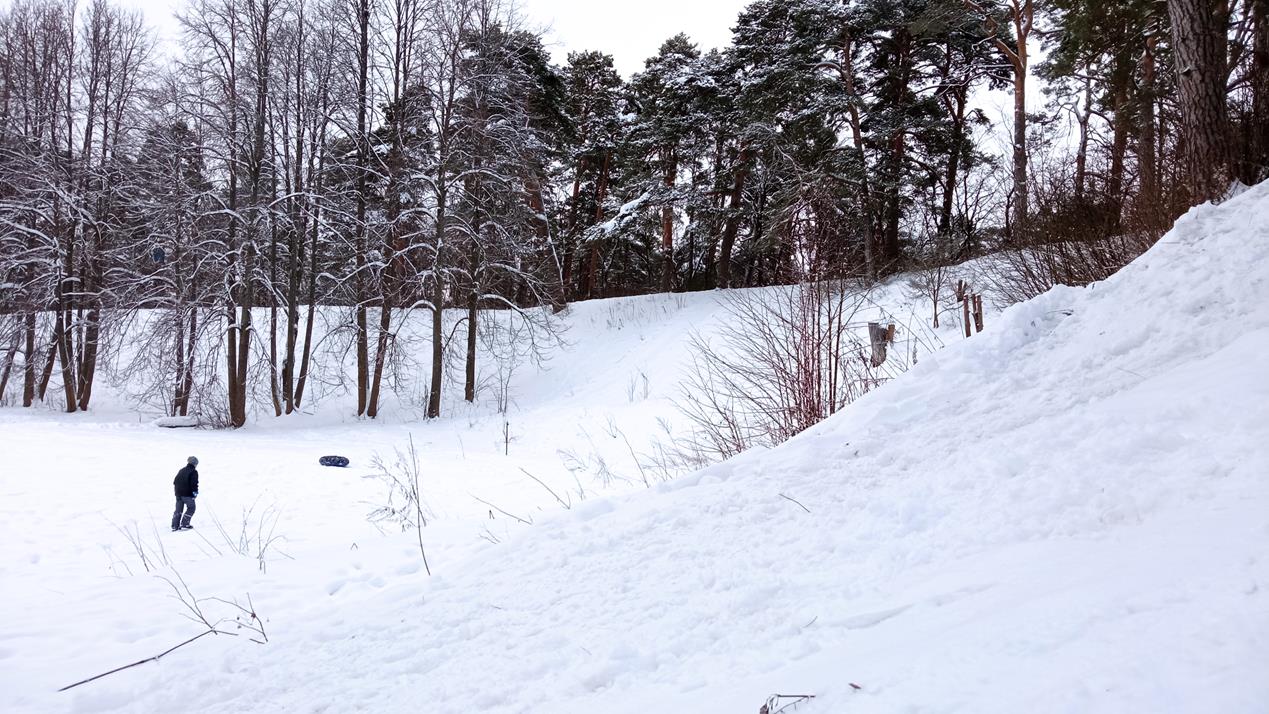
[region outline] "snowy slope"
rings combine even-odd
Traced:
[[[152,609],[122,612],[118,600],[65,613],[53,640],[52,613],[25,599],[25,618],[5,607],[0,654],[9,711],[404,712],[754,712],[771,693],[817,695],[797,712],[1264,712],[1269,710],[1269,265],[1269,183],[1222,205],[1195,208],[1151,251],[1112,279],[1086,289],[1060,289],[1005,311],[980,337],[953,344],[830,420],[774,450],[752,453],[645,492],[588,501],[569,512],[539,513],[535,525],[507,530],[498,545],[455,540],[423,577],[403,535],[391,551],[314,549],[255,574],[252,563],[212,562],[180,566],[196,592],[231,597],[249,589],[269,624],[269,645],[217,637],[60,696],[46,689],[155,652],[181,639],[157,604],[164,586],[150,578],[123,579],[113,587]],[[318,557],[347,574],[322,590]],[[66,639],[79,623],[87,629],[87,642]]]

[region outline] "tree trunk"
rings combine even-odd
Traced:
[[[1013,227],[1015,241],[1024,241],[1028,233],[1029,195],[1026,138],[1027,119],[1026,114],[1026,75],[1027,71],[1025,41],[1019,41],[1021,63],[1014,71],[1014,119],[1013,142],[1013,181],[1015,197]]]
[[[296,361],[298,344],[299,322],[298,312],[302,274],[303,246],[304,227],[298,220],[289,235],[288,246],[288,276],[285,313],[286,329],[282,370],[282,396],[285,414],[292,414],[297,408],[295,396]]]
[[[384,247],[384,263],[381,273],[379,321],[373,371],[366,414],[370,418],[376,418],[378,414],[382,380],[386,365],[387,356],[391,335],[390,331],[393,302],[393,282],[391,273],[394,256],[392,238],[394,231],[390,231],[390,236]],[[389,220],[390,225],[395,225],[399,211],[394,209]]]
[[[558,238],[552,236],[550,223],[547,216],[541,178],[535,174],[524,179],[524,188],[528,204],[535,215],[532,222],[536,236],[542,246],[549,246],[550,258],[553,262],[554,274],[559,282],[551,281],[549,298],[553,312],[558,313],[567,307],[569,298],[565,267],[567,260],[561,260],[561,249]],[[527,304],[524,298],[527,288],[524,281],[520,279],[516,292],[516,305]],[[570,236],[563,241],[562,252],[564,256],[568,256],[568,248],[572,241]]]
[[[1247,122],[1250,134],[1248,155],[1242,163],[1242,180],[1249,185],[1269,178],[1269,0],[1252,0],[1252,15],[1251,19],[1253,31],[1251,69],[1251,115]]]
[[[441,396],[444,361],[443,328],[445,290],[442,269],[442,254],[447,226],[446,205],[447,197],[444,185],[445,178],[442,174],[439,178],[440,188],[437,193],[435,237],[434,278],[432,297],[432,313],[431,378],[427,411],[428,418],[438,418],[441,413]]]
[[[939,216],[938,231],[939,240],[938,247],[940,264],[950,259],[953,254],[951,236],[951,223],[959,171],[960,157],[964,148],[965,132],[965,112],[968,88],[964,83],[945,95],[944,104],[952,121],[952,129],[947,168],[945,172],[943,197]],[[951,63],[951,54],[949,49],[948,60]],[[945,69],[950,74],[950,66]]]
[[[53,371],[56,362],[60,339],[55,328],[52,339],[49,344],[47,353],[37,387],[37,392],[36,396],[39,401],[44,402]],[[62,314],[59,310],[58,315]]]
[[[93,236],[91,250],[82,269],[85,281],[83,291],[90,306],[83,322],[83,335],[80,342],[81,349],[77,359],[73,359],[74,373],[78,380],[76,394],[79,410],[87,410],[90,403],[99,348],[100,330],[100,289],[104,282],[101,260],[102,244],[99,227],[94,227],[91,232]]]
[[[1140,177],[1139,202],[1151,206],[1158,205],[1160,201],[1158,176],[1156,165],[1156,137],[1154,104],[1155,100],[1155,74],[1156,70],[1155,53],[1156,37],[1149,37],[1146,41],[1141,63],[1141,77],[1140,100],[1141,111],[1138,144],[1138,169]]]
[[[228,172],[228,216],[227,235],[229,250],[227,272],[230,283],[225,305],[226,331],[226,365],[227,397],[230,425],[237,427],[245,423],[245,400],[239,400],[239,394],[245,394],[245,376],[238,370],[239,342],[246,342],[248,327],[236,311],[236,305],[243,299],[243,293],[250,291],[250,271],[241,255],[242,246],[238,242],[239,225],[240,191],[238,182],[241,157],[240,148],[239,111],[229,111],[228,131],[230,168]],[[237,30],[236,19],[231,18],[230,43],[227,53],[228,71],[228,101],[236,108],[239,99],[237,83]]]
[[[295,410],[300,409],[303,403],[304,392],[309,372],[317,299],[316,285],[318,272],[318,249],[319,227],[318,214],[315,214],[311,231],[312,237],[309,250],[309,259],[310,263],[307,289],[304,345],[299,366],[299,375],[297,379],[295,393]]]
[[[277,249],[278,245],[276,225],[271,222],[270,233],[270,252],[269,256],[270,284],[269,289],[271,296],[269,303],[269,362],[270,392],[276,418],[284,413],[283,408],[282,390],[280,382],[281,376],[277,367],[278,352],[278,308],[276,296],[276,286],[278,282],[278,273],[277,269],[278,261]]]
[[[65,402],[65,412],[72,413],[77,410],[75,371],[75,364],[72,358],[69,330],[66,323],[65,312],[58,310],[54,335],[57,355],[61,366],[62,379]]]
[[[847,104],[853,143],[863,170],[860,173],[860,192],[867,210],[869,227],[864,233],[862,241],[863,245],[865,276],[868,281],[876,281],[877,273],[875,256],[873,222],[871,217],[874,212],[873,201],[862,131],[862,121],[858,105],[854,100]],[[853,98],[857,96],[853,65],[853,39],[848,32],[843,34],[839,50],[839,64],[843,86],[847,97]]]
[[[740,147],[733,172],[733,180],[729,198],[729,206],[720,246],[720,253],[717,266],[718,288],[731,288],[731,258],[738,231],[745,183],[749,172],[753,153],[747,144]]]
[[[36,315],[33,311],[25,315],[24,338],[23,395],[23,407],[31,407],[35,399],[36,375],[36,367],[37,361],[35,352],[36,348]]]
[[[590,243],[585,292],[587,298],[593,298],[598,296],[598,278],[600,255],[598,239]],[[596,204],[595,223],[597,224],[603,219],[603,206],[606,196],[611,157],[611,152],[605,152],[603,161],[596,187]]]
[[[662,210],[661,222],[662,234],[662,259],[663,265],[661,283],[661,291],[667,293],[672,291],[675,272],[673,237],[673,206],[668,195]],[[672,149],[667,152],[667,164],[664,176],[664,183],[668,192],[672,192],[675,185],[677,169],[676,152]]]
[[[573,265],[575,258],[575,246],[579,234],[578,227],[578,205],[582,180],[582,174],[586,164],[585,157],[579,159],[578,165],[575,172],[571,195],[572,199],[569,214],[569,223],[564,244],[561,271],[561,280],[566,300],[570,293],[573,289]]]
[[[369,19],[370,13],[368,0],[359,0],[358,9],[359,42],[357,59],[358,63],[356,153],[356,195],[355,244],[357,277],[354,281],[356,304],[355,308],[357,379],[357,416],[366,415],[370,373],[368,330],[366,308],[366,254],[368,249],[366,233],[368,140],[367,131],[369,42]]]
[[[469,293],[467,311],[467,346],[465,364],[464,400],[474,403],[476,378],[477,340],[477,326],[479,298],[478,291],[474,289]]]
[[[1130,114],[1128,106],[1128,91],[1131,78],[1126,57],[1117,57],[1116,62],[1124,66],[1113,69],[1114,84],[1113,91],[1113,127],[1110,162],[1107,184],[1107,196],[1110,206],[1110,224],[1106,227],[1110,235],[1116,235],[1120,232],[1122,205],[1123,206],[1125,161],[1129,136]]]
[[[882,236],[880,268],[888,274],[898,270],[902,259],[898,225],[902,216],[901,197],[901,188],[906,160],[907,132],[907,105],[905,97],[913,70],[911,33],[904,27],[894,33],[894,53],[890,59],[891,95],[895,104],[894,111],[901,119],[892,130],[890,137],[889,155],[885,169],[885,184],[882,188],[884,199],[884,231]]]
[[[20,333],[15,333],[13,341],[5,356],[3,368],[0,372],[0,400],[2,400],[10,378],[12,367],[15,361],[15,357],[20,343]]]
[[[390,341],[390,332],[392,304],[386,289],[380,305],[380,315],[373,372],[366,415],[370,418],[376,418],[378,413],[382,379],[385,370],[387,354]]]
[[[1075,181],[1075,198],[1078,202],[1083,200],[1086,192],[1087,163],[1087,155],[1089,140],[1089,130],[1092,114],[1092,90],[1091,80],[1085,78],[1084,105],[1077,118],[1079,130],[1079,137],[1076,150]],[[1085,71],[1089,71],[1086,66]]]
[[[238,315],[239,333],[237,358],[230,357],[235,361],[236,376],[235,389],[230,400],[230,417],[231,425],[236,428],[245,425],[247,419],[248,363],[250,352],[250,340],[253,330],[251,313],[254,303],[253,282],[250,278],[254,270],[254,259],[252,247],[248,244],[244,264],[244,284],[242,288],[242,300]]]
[[[83,347],[79,362],[78,409],[84,411],[88,410],[92,394],[95,377],[95,371],[99,349],[100,329],[100,309],[95,305],[87,311]]]
[[[1168,0],[1168,6],[1178,78],[1179,105],[1182,117],[1182,141],[1184,145],[1187,182],[1192,193],[1191,202],[1215,199],[1223,194],[1231,176],[1228,146],[1229,137],[1226,99],[1228,0]]]
[[[187,416],[190,397],[193,385],[193,370],[196,345],[197,317],[197,307],[190,308],[188,333],[184,325],[184,318],[178,314],[177,353],[177,370],[173,401],[173,406],[171,412],[173,416]]]

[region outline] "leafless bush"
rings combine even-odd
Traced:
[[[867,290],[861,284],[837,280],[760,292],[744,291],[729,294],[725,310],[727,318],[715,343],[698,334],[691,337],[692,365],[676,405],[694,425],[692,449],[724,459],[756,445],[776,445],[829,416],[887,378],[887,372],[870,364],[868,346],[858,333],[857,313],[869,303]]]
[[[427,519],[433,515],[423,499],[420,486],[421,472],[418,455],[411,434],[406,452],[395,447],[393,462],[385,462],[377,453],[372,459],[371,463],[376,472],[366,477],[378,479],[387,487],[386,503],[377,507],[368,514],[367,519],[376,526],[384,522],[396,522],[403,532],[410,529],[415,530],[421,555],[426,572],[431,575],[423,540],[422,530],[427,524]]]
[[[274,545],[286,539],[276,532],[281,513],[275,505],[270,505],[257,513],[259,499],[249,507],[243,508],[238,528],[231,532],[214,513],[210,517],[217,533],[230,551],[242,556],[256,559],[260,572],[267,572],[267,564],[269,556],[278,549]],[[204,537],[204,541],[219,554],[219,549]]]
[[[685,474],[698,470],[718,460],[717,455],[706,451],[700,439],[678,439],[671,423],[663,418],[658,418],[660,433],[652,439],[649,450],[638,457],[643,473],[651,474],[653,481],[666,482]]]
[[[586,429],[582,427],[582,432],[586,437],[590,447],[586,453],[565,449],[560,449],[556,452],[566,469],[573,475],[574,479],[580,482],[579,473],[587,474],[606,488],[616,482],[631,483],[630,479],[621,475],[613,470],[604,456],[596,446],[590,434]],[[611,430],[613,427],[610,420],[610,436],[617,437]]]
[[[512,385],[513,377],[524,365],[537,366],[546,362],[552,350],[565,344],[565,324],[546,309],[515,309],[489,310],[488,315],[478,322],[478,344],[481,348],[480,357],[484,360],[480,367],[481,376],[477,379],[477,392],[491,390],[498,413],[505,415],[514,399]],[[456,357],[476,359],[469,349]]]
[[[121,526],[112,522],[112,526],[125,538],[138,565],[146,572],[151,572],[171,564],[162,540],[155,525],[151,523],[153,542],[148,540],[136,521],[132,521],[129,525]],[[126,560],[116,557],[110,547],[106,545],[105,549],[111,560],[111,567],[118,576],[118,567],[122,567],[129,576],[133,574],[132,568]]]
[[[219,405],[223,398],[219,368],[220,345],[217,317],[193,305],[133,311],[120,319],[120,331],[131,335],[126,349],[121,348],[109,374],[112,384],[124,391],[140,409],[155,410],[166,416],[198,415],[200,424],[219,425],[221,411],[227,423],[227,406]]]
[[[621,439],[625,445],[628,452],[631,458],[639,472],[640,479],[645,487],[650,487],[651,483],[648,472],[644,467],[643,460],[635,451],[629,439],[624,432],[618,426],[614,418],[610,414],[607,424],[607,431],[609,436],[614,439]]]
[[[1163,230],[1177,213],[1177,208],[1165,200],[1138,196],[1126,210],[1119,199],[1080,185],[1065,157],[1056,156],[1036,162],[1032,179],[1034,213],[1026,234],[1018,236],[999,253],[987,275],[993,293],[1006,304],[1027,300],[1045,292],[1057,285],[1081,286],[1108,278],[1148,249],[1161,237]]]
[[[1007,250],[1000,252],[986,275],[994,294],[1008,304],[1024,301],[1046,292],[1056,285],[1082,286],[1108,278],[1144,252],[1157,240],[1157,236],[1143,233],[1135,233],[1109,237],[1096,241],[1069,241],[1030,245],[1024,248]]]
[[[931,327],[937,330],[940,326],[940,321],[943,314],[954,309],[943,303],[952,290],[952,268],[942,259],[932,259],[911,273],[905,286],[905,291],[910,299],[928,300],[931,305]]]
[[[650,383],[646,374],[640,370],[636,374],[632,374],[627,384],[627,394],[628,402],[633,403],[638,400],[646,400],[650,394]]]

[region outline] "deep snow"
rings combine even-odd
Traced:
[[[610,417],[639,444],[665,413],[687,325],[705,326],[719,314],[713,297],[632,299],[577,306],[576,321],[606,322],[606,330],[574,331],[575,360],[522,378],[519,442],[501,457],[496,418],[477,416],[416,425],[344,424],[225,433],[170,431],[95,419],[0,411],[3,592],[0,608],[0,706],[4,711],[753,712],[773,693],[817,695],[800,712],[1269,712],[1269,205],[1269,183],[1216,207],[1197,207],[1146,255],[1108,281],[1085,289],[1058,289],[989,320],[987,332],[923,358],[906,374],[783,446],[745,455],[649,490],[598,487],[571,512],[551,508],[552,498],[517,469],[541,470],[556,486],[569,484],[554,449],[595,447],[614,462],[626,446],[603,430]],[[409,430],[424,450],[427,495],[439,518],[425,532],[434,576],[425,576],[411,534],[379,536],[362,518],[378,487],[355,472],[318,468],[316,456],[354,441],[354,461],[401,443]],[[152,654],[197,633],[161,580],[143,574],[110,523],[136,520],[200,597],[252,598],[269,631],[266,646],[227,637],[205,638],[162,659],[57,695],[57,687]],[[262,574],[252,559],[209,553],[208,513],[229,521],[256,497],[281,509],[282,551]],[[165,485],[188,451],[200,455],[205,480],[196,534],[147,533],[169,508]],[[652,374],[652,395],[632,402],[619,374]],[[473,494],[535,519],[531,527],[489,515]],[[612,329],[614,311],[627,311],[639,334]],[[115,578],[123,561],[137,574]]]

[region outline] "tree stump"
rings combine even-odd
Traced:
[[[878,323],[869,323],[869,333],[872,351],[871,360],[871,366],[877,367],[884,363],[887,357],[887,345],[893,342],[896,326],[892,323],[884,327]]]

